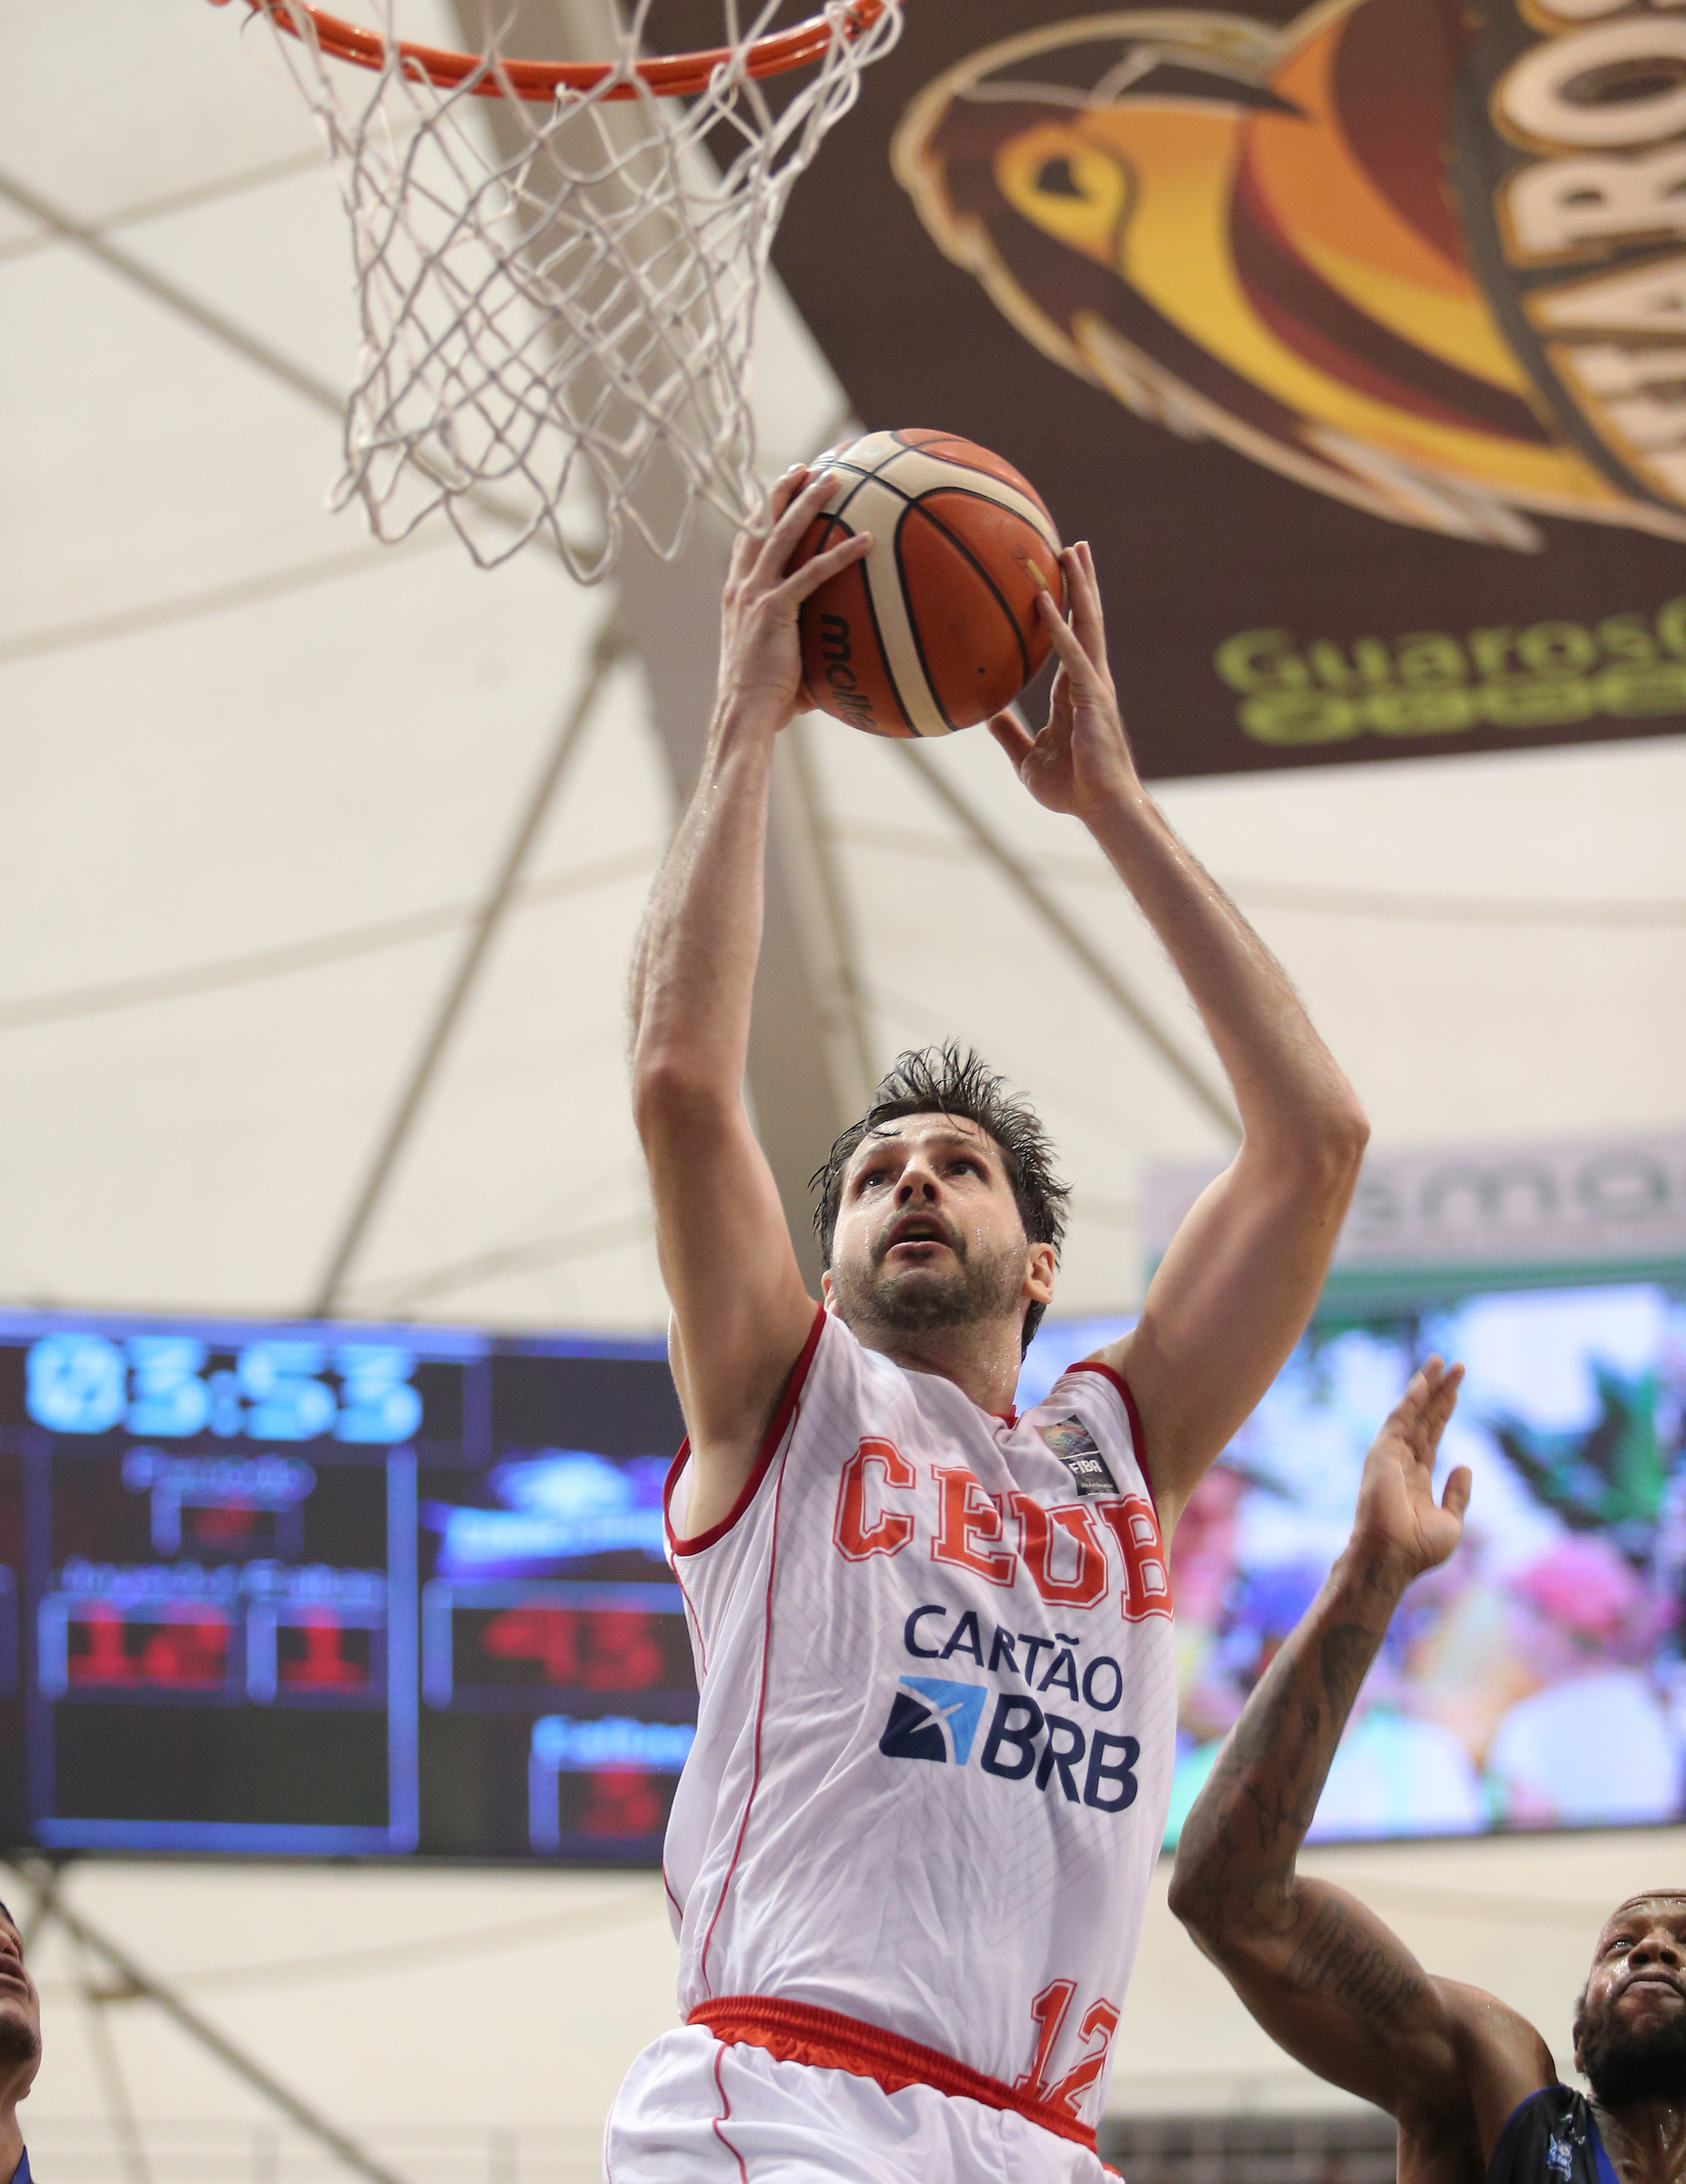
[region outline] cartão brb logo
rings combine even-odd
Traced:
[[[919,95],[896,132],[892,161],[930,234],[1041,351],[1146,417],[1189,436],[1208,436],[1333,497],[1419,528],[1530,550],[1542,542],[1530,511],[1686,537],[1686,19],[1626,0],[1322,0],[1280,32],[1237,15],[1173,9],[1100,14],[1024,34],[967,56]]]
[[[1010,1782],[1032,1781],[1036,1789],[1109,1815],[1123,1812],[1135,1803],[1139,1785],[1136,1770],[1141,1750],[1137,1738],[1080,1723],[1047,1710],[1028,1695],[967,1682],[903,1674],[878,1748],[887,1757],[965,1766],[971,1761],[987,1699],[994,1703],[978,1757],[982,1772]]]

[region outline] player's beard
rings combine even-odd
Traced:
[[[990,1253],[974,1249],[961,1231],[948,1228],[951,1259],[945,1269],[888,1266],[886,1250],[876,1243],[865,1269],[838,1265],[832,1268],[833,1290],[840,1315],[858,1338],[917,1338],[948,1330],[1015,1316],[1020,1307],[1025,1263],[1025,1246],[1015,1242]]]
[[[1629,2030],[1608,2005],[1596,2017],[1584,2017],[1579,2030],[1580,2063],[1600,2108],[1616,2111],[1640,2102],[1663,2100],[1678,2103],[1686,2093],[1686,2010],[1668,2020]]]
[[[42,2048],[41,2035],[37,2025],[23,2007],[0,2005],[0,2073],[38,2062]]]

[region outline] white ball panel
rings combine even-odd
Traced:
[[[944,734],[950,731],[926,675],[914,633],[896,552],[897,529],[906,511],[906,501],[892,489],[875,480],[864,485],[849,505],[848,519],[856,529],[871,530],[875,540],[865,567],[865,578],[888,667],[907,717],[921,736]]]
[[[1060,551],[1060,542],[1051,522],[1032,498],[997,478],[921,450],[903,450],[883,474],[900,491],[914,498],[937,490],[961,490],[992,500],[1021,517],[1036,531],[1054,553]]]
[[[821,470],[842,457],[866,467],[873,466],[894,453],[899,444],[893,431],[883,430],[869,433],[830,450],[815,461],[815,470]]]

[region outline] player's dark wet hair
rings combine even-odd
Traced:
[[[999,1148],[1028,1242],[1051,1243],[1057,1259],[1064,1235],[1070,1189],[1054,1174],[1052,1145],[1038,1117],[976,1053],[947,1040],[939,1046],[904,1051],[879,1084],[865,1115],[837,1138],[823,1166],[811,1178],[810,1188],[820,1194],[814,1219],[823,1266],[830,1268],[844,1174],[861,1143],[888,1124],[909,1115],[935,1112],[972,1122],[987,1134]],[[1047,1308],[1035,1302],[1025,1312],[1021,1345],[1026,1349]]]

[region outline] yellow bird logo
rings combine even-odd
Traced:
[[[1144,416],[1185,435],[1212,436],[1304,484],[1394,521],[1528,551],[1542,543],[1532,512],[1686,534],[1686,53],[1678,25],[1612,0],[1590,25],[1587,1],[1484,0],[1454,10],[1435,0],[1324,0],[1280,32],[1233,15],[1183,10],[1109,12],[1044,27],[967,56],[927,87],[905,113],[892,147],[894,171],[933,238],[1042,352]],[[1641,162],[1670,171],[1641,187]]]

